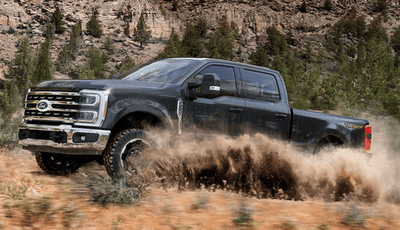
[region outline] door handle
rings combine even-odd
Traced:
[[[229,112],[237,113],[241,113],[243,110],[244,109],[236,108],[229,108]]]
[[[275,117],[278,118],[285,118],[288,116],[285,114],[276,114]]]

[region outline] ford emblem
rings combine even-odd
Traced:
[[[50,101],[46,100],[42,100],[38,102],[36,107],[37,107],[38,110],[42,112],[45,112],[49,110],[50,108]]]

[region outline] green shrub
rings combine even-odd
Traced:
[[[126,56],[123,60],[121,64],[118,67],[120,73],[122,73],[131,69],[135,66],[134,60],[129,56]]]
[[[206,209],[208,208],[208,204],[210,201],[210,200],[209,196],[204,193],[200,193],[202,194],[198,194],[195,201],[193,203],[192,201],[191,209],[194,210],[202,209]]]
[[[365,217],[361,212],[358,207],[356,203],[354,203],[350,204],[350,207],[347,207],[347,210],[344,210],[341,223],[348,226],[355,227],[365,227],[366,223],[366,221]]]
[[[58,210],[60,212],[61,216],[61,223],[63,227],[68,228],[72,226],[72,223],[74,219],[78,216],[78,211],[75,207],[71,205],[65,204],[66,205],[62,205]]]
[[[121,180],[117,182],[110,179],[100,179],[94,178],[93,182],[88,184],[88,188],[91,196],[91,200],[96,203],[106,206],[110,204],[121,205],[132,205],[136,204],[147,195],[148,191],[147,188],[148,184],[138,182],[131,178],[125,181]]]
[[[288,221],[284,221],[282,224],[282,228],[285,230],[291,230],[296,229],[296,226],[294,222],[289,220]]]
[[[86,25],[87,31],[90,34],[95,37],[101,37],[103,32],[101,27],[102,27],[99,20],[98,19],[98,13],[97,9],[95,10],[94,10],[92,14],[90,19]]]
[[[243,228],[254,227],[255,224],[252,216],[254,211],[252,208],[248,207],[248,203],[243,199],[242,198],[239,202],[239,206],[237,210],[235,210],[235,216],[233,220],[234,225],[239,228]]]
[[[28,227],[34,227],[34,223],[35,224],[42,221],[48,224],[53,218],[56,213],[57,212],[53,209],[53,205],[51,197],[46,196],[38,198],[22,200],[11,204],[6,202],[3,206],[6,212],[6,217],[10,218],[19,217],[20,225]]]
[[[306,110],[310,109],[309,108],[308,104],[306,99],[302,97],[299,97],[295,99],[291,104],[291,108]]]
[[[107,38],[104,44],[104,49],[108,51],[111,54],[113,54],[115,50],[114,42],[110,36],[107,36]]]
[[[74,70],[73,71],[74,75],[76,75],[78,79],[88,80],[91,79],[95,79],[95,77],[94,70],[91,69],[87,63],[85,64],[84,64],[76,66]]]

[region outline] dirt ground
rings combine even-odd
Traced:
[[[176,186],[165,189],[155,186],[151,187],[148,195],[135,206],[120,206],[114,205],[102,206],[91,201],[87,185],[92,177],[107,177],[104,167],[93,163],[83,166],[77,173],[67,176],[54,176],[45,174],[37,165],[35,159],[29,152],[17,148],[12,150],[0,149],[0,228],[5,229],[192,229],[353,229],[357,228],[372,229],[400,229],[400,205],[386,200],[384,188],[378,189],[381,198],[369,202],[363,201],[354,191],[358,198],[346,197],[335,203],[333,197],[311,196],[311,192],[305,192],[301,200],[259,199],[255,197],[221,189],[214,191],[203,189],[179,191]],[[323,163],[336,164],[344,159],[348,164],[343,164],[335,171],[327,170],[337,178],[343,173],[344,167],[356,178],[354,183],[360,186],[361,180],[370,185],[374,180],[365,175],[379,168],[382,160],[372,158],[366,167],[362,166],[364,159],[355,153],[351,158],[358,167],[351,166],[351,160],[345,158],[348,150],[342,150],[328,159],[307,158],[300,167],[299,159],[295,158],[296,163],[291,162],[295,174],[305,179],[298,179],[297,186],[307,190],[304,181],[312,181],[310,174],[318,177],[328,166]],[[311,168],[309,164],[320,165],[307,173],[304,172],[306,168]],[[383,168],[389,168],[388,164]]]

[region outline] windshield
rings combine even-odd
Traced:
[[[141,66],[136,67],[126,73],[121,74],[118,78],[124,80],[140,81],[155,82],[167,82],[171,83],[175,82],[181,78],[185,74],[196,66],[201,62],[195,59],[165,59],[167,60],[162,60],[145,64]]]

